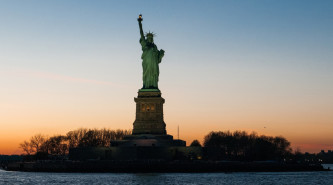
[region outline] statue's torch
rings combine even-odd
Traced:
[[[138,20],[140,23],[143,19],[142,18],[142,14],[140,14]]]

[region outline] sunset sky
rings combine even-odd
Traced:
[[[19,143],[38,133],[49,136],[66,133],[77,128],[94,128],[131,129],[135,118],[135,105],[134,98],[142,85],[141,48],[139,40],[138,14],[143,13],[143,30],[156,32],[155,43],[159,49],[165,50],[165,55],[160,66],[160,76],[159,87],[166,102],[164,106],[164,115],[168,133],[177,137],[177,125],[180,129],[180,138],[186,140],[188,145],[194,139],[202,140],[209,131],[243,130],[260,134],[286,137],[292,144],[293,148],[300,148],[302,152],[318,152],[322,149],[333,149],[333,1],[299,0],[221,1],[192,1],[188,0],[148,1],[66,0],[48,1],[41,0],[19,1],[0,1],[0,154],[20,154]]]

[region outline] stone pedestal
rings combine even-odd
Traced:
[[[125,136],[122,140],[110,141],[110,150],[112,154],[111,160],[135,160],[158,159],[169,160],[176,159],[180,151],[186,150],[186,142],[182,140],[173,139],[173,136],[166,134],[166,126],[163,115],[163,105],[165,101],[161,96],[161,92],[157,89],[141,89],[138,93],[138,97],[134,99],[136,103],[136,117],[133,126],[132,135]]]
[[[164,121],[163,112],[163,105],[165,101],[161,96],[161,92],[159,90],[155,89],[150,91],[148,90],[140,90],[138,93],[138,97],[134,99],[136,103],[136,118],[133,125],[133,130],[132,134],[135,135],[143,134],[166,135],[166,125]]]

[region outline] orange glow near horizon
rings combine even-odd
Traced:
[[[11,137],[9,136],[11,135],[3,135],[3,137],[0,137],[1,146],[0,151],[0,155],[19,155],[25,153],[19,148],[19,144],[26,140],[29,140],[33,135],[38,133],[37,131],[36,133],[29,135],[30,134],[26,134],[19,136],[15,135]],[[320,143],[333,142],[329,140],[327,141],[319,141],[313,142],[310,144],[307,142],[293,142],[293,139],[287,138],[291,142],[293,150],[299,149],[302,152],[318,153],[322,150],[332,150],[332,145],[326,144],[322,144]],[[180,137],[180,139],[182,139],[186,141],[187,145],[190,145],[191,142],[196,139],[200,141],[203,145],[203,139],[204,135],[208,134],[210,132],[208,132],[204,134],[198,134],[192,135],[183,133]],[[41,134],[47,136],[51,136],[61,134],[63,135],[67,133],[67,131],[63,132],[49,133],[46,132]],[[174,136],[174,139],[178,139],[177,137],[177,133],[168,133]],[[267,135],[269,134],[267,134],[256,132],[260,135]],[[279,136],[277,135],[269,135],[271,136]]]
[[[276,128],[276,130],[270,129],[269,126],[258,128],[260,126],[251,124],[259,129],[251,129],[250,123],[249,125],[237,123],[229,124],[216,124],[212,121],[209,127],[204,127],[200,120],[187,120],[187,122],[179,123],[180,127],[180,138],[186,141],[188,146],[195,138],[203,144],[203,137],[211,131],[232,131],[239,130],[249,132],[247,133],[255,132],[259,135],[278,136],[285,136],[291,143],[293,149],[299,149],[303,152],[308,152],[313,153],[318,152],[321,150],[332,150],[332,145],[322,143],[332,143],[333,139],[326,136],[330,134],[330,127],[320,129],[311,127],[308,127],[309,130],[295,131],[289,131],[282,128]],[[47,121],[47,119],[39,121],[35,120],[31,124],[25,123],[30,127],[17,127],[15,123],[8,124],[6,133],[1,132],[0,139],[1,146],[0,147],[0,154],[4,154],[8,155],[13,154],[19,154],[23,153],[19,148],[19,144],[25,140],[29,140],[34,135],[40,133],[45,136],[51,136],[60,134],[64,135],[69,131],[81,128],[95,128],[126,129],[132,129],[132,125],[131,123],[134,119],[134,115],[132,119],[120,120],[113,120],[113,122],[118,122],[118,124],[109,124],[107,119],[100,119],[95,121],[103,124],[97,124],[91,127],[93,118],[84,117],[81,120],[72,118],[66,121],[64,118],[53,121]],[[174,122],[174,119],[167,119],[167,133],[173,135],[176,140],[177,138],[177,128],[178,124]],[[304,132],[310,133],[305,139],[303,135]],[[82,123],[80,124],[71,124],[72,121]],[[48,122],[48,126],[42,126],[42,124]],[[127,116],[123,115],[123,119]]]

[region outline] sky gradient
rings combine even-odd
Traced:
[[[165,55],[160,66],[159,87],[166,102],[164,106],[164,115],[168,133],[177,136],[177,126],[180,126],[180,138],[186,140],[188,144],[194,139],[203,140],[204,135],[211,131],[240,130],[275,136],[282,135],[292,142],[294,148],[298,147],[304,152],[318,152],[322,149],[333,149],[333,1],[309,1],[305,0],[283,1],[191,1],[187,0],[161,1],[87,1],[83,0],[35,1],[0,1],[0,69],[0,154],[20,154],[19,143],[38,133],[50,136],[66,133],[77,128],[92,128],[131,129],[135,118],[135,105],[134,98],[142,84],[141,49],[139,42],[138,14],[143,13],[143,28],[145,32],[152,31],[157,35],[154,40],[159,49],[165,50]]]

